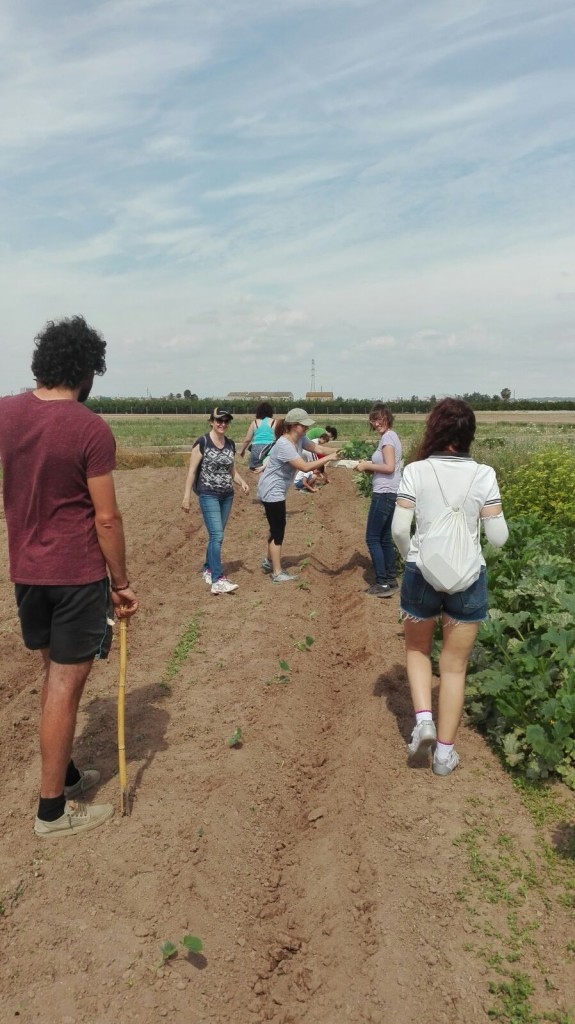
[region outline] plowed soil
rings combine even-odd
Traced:
[[[83,836],[57,841],[37,840],[32,831],[39,772],[37,729],[41,666],[21,645],[2,536],[0,602],[1,904],[0,1019],[61,1024],[174,1021],[183,1024],[271,1021],[280,1024],[487,1022],[492,1008],[501,1021],[544,1019],[512,1016],[502,994],[488,991],[504,982],[536,1014],[564,1013],[575,1000],[573,904],[558,865],[551,870],[542,842],[561,848],[561,836],[537,828],[514,786],[480,736],[462,727],[458,743],[463,765],[447,780],[433,777],[428,762],[408,765],[404,744],[412,726],[397,597],[385,601],[364,595],[371,576],[364,543],[365,506],[356,494],[351,473],[337,469],[321,494],[290,494],[285,560],[290,568],[304,563],[299,584],[274,585],[260,570],[267,530],[255,497],[237,494],[224,545],[225,569],[240,588],[234,595],[213,597],[199,576],[206,538],[197,507],[188,519],[179,510],[185,471],[144,469],[116,475],[129,546],[130,575],[143,607],[129,629],[127,732],[132,813]],[[83,701],[74,751],[80,767],[98,766],[103,778],[95,799],[118,804],[116,732],[117,648],[106,663],[95,665]],[[204,953],[178,956],[160,967],[162,943],[178,943],[187,932],[202,937]],[[166,671],[183,636],[179,669],[170,681]],[[522,997],[514,977],[529,978],[534,991]],[[243,743],[233,750],[225,743],[239,726]]]

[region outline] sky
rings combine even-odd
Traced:
[[[285,390],[301,397],[310,387],[313,358],[316,387],[344,397],[386,398],[479,392],[493,394],[508,386],[516,397],[573,396],[575,341],[575,6],[571,0],[266,0],[51,0],[3,0],[0,12],[0,394],[31,386],[30,362],[34,338],[47,320],[81,313],[107,340],[108,373],[94,386],[94,395],[163,395],[188,389],[202,396],[223,396],[232,390]]]

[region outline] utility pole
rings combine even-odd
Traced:
[[[314,393],[316,385],[315,382],[315,360],[316,359],[312,358],[311,363],[311,386],[310,390]]]

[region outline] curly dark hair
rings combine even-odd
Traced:
[[[325,428],[325,432],[330,435],[332,441],[336,440],[338,436],[338,431],[336,427],[328,424]]]
[[[272,405],[268,401],[263,401],[258,404],[255,413],[255,418],[258,419],[273,418],[274,414]]]
[[[35,347],[31,367],[33,375],[39,385],[49,389],[59,386],[75,389],[93,375],[103,375],[106,370],[105,356],[106,342],[96,330],[90,327],[82,316],[75,316],[57,321],[48,321],[43,331],[35,337]]]
[[[425,459],[435,452],[447,450],[451,445],[456,452],[467,453],[475,437],[476,425],[476,420],[474,412],[470,406],[461,399],[446,398],[439,401],[434,407],[428,417],[423,438],[414,456],[417,461]]]

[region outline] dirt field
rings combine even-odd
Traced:
[[[510,780],[478,735],[463,728],[458,743],[463,765],[450,779],[435,779],[428,765],[408,766],[404,747],[411,725],[397,600],[365,597],[369,568],[364,542],[364,511],[348,472],[334,469],[331,484],[315,497],[292,492],[285,551],[288,566],[309,559],[301,574],[306,587],[273,585],[259,570],[266,532],[259,505],[238,493],[224,544],[225,568],[240,587],[234,596],[212,597],[199,576],[206,536],[196,507],[188,519],[179,510],[185,471],[146,469],[117,474],[130,551],[130,575],[143,607],[129,631],[127,721],[132,813],[84,836],[56,842],[37,841],[32,831],[39,766],[37,737],[40,666],[22,647],[7,574],[5,536],[0,547],[1,778],[0,917],[0,1019],[49,1024],[154,1024],[163,1018],[181,1024],[272,1021],[276,1024],[441,1024],[487,1022],[491,1007],[501,1021],[544,1019],[512,1015],[504,991],[490,993],[489,986],[508,985],[517,1006],[561,1015],[575,1002],[574,913],[558,860],[545,859],[538,830]],[[118,803],[115,721],[118,650],[95,667],[85,695],[75,752],[79,766],[97,765],[103,776],[97,798]],[[160,946],[189,932],[203,939],[204,954],[179,956],[160,968]],[[183,634],[191,648],[169,686],[161,681]],[[244,744],[232,750],[225,743],[239,725]],[[561,828],[544,835],[556,847],[562,844]],[[295,648],[308,635],[315,639],[310,652]],[[280,682],[279,658],[290,665]]]

